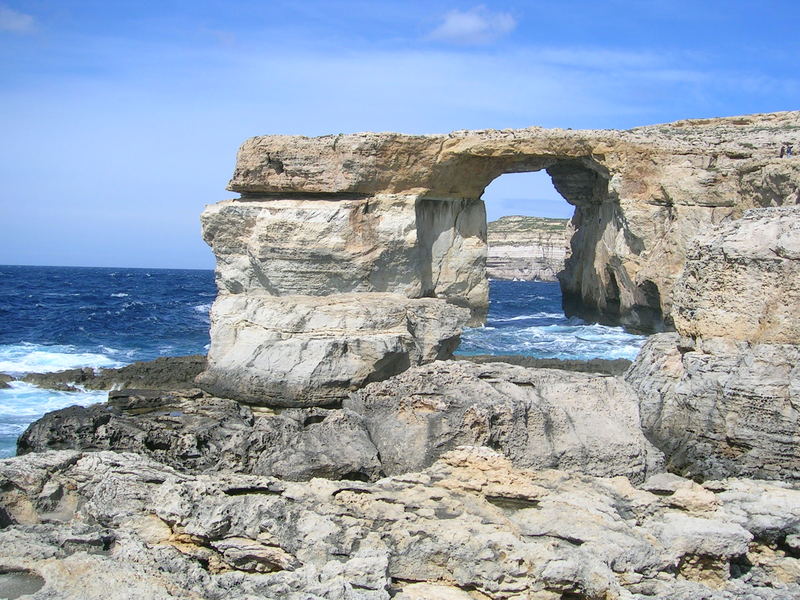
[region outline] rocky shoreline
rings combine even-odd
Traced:
[[[449,138],[377,135],[366,150],[361,135],[338,140],[335,151],[355,160],[348,172],[325,167],[328,140],[266,137],[248,141],[240,154],[232,187],[246,196],[206,211],[205,235],[217,254],[220,295],[213,309],[210,355],[170,361],[97,374],[80,371],[38,380],[66,387],[70,376],[113,388],[108,403],[53,411],[32,425],[19,440],[20,456],[0,462],[0,596],[71,599],[171,598],[329,600],[731,600],[800,598],[800,206],[790,200],[800,187],[794,163],[775,165],[761,154],[776,133],[754,125],[797,122],[800,114],[782,114],[673,124],[665,132],[523,132],[516,141],[501,132],[458,133]],[[582,218],[633,216],[661,193],[677,205],[704,186],[700,201],[673,210],[676,236],[659,247],[618,230],[616,253],[592,266],[619,275],[664,268],[653,288],[617,279],[618,310],[667,309],[676,332],[651,335],[633,364],[579,364],[450,357],[462,325],[481,312],[479,206],[466,199],[490,173],[508,168],[509,147],[524,168],[547,167],[564,196],[583,203]],[[416,180],[380,162],[411,149],[418,154]],[[445,184],[476,156],[495,156],[456,189]],[[617,169],[610,186],[619,197],[581,196],[607,179],[601,168]],[[427,185],[439,195],[407,200],[409,181]],[[746,160],[731,132],[744,127],[753,147]],[[643,152],[655,166],[630,189]],[[747,203],[760,202],[769,186],[777,206],[744,211]],[[435,141],[438,170],[420,172]],[[710,139],[720,177],[707,180]],[[304,197],[308,193],[366,193],[376,197]],[[594,225],[572,239],[573,245],[593,236]],[[331,244],[312,241],[322,230]],[[308,170],[311,153],[322,168]]]

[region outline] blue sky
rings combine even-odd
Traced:
[[[446,132],[454,129],[523,127],[624,128],[691,117],[708,117],[800,108],[800,4],[789,1],[507,1],[499,2],[413,1],[138,1],[0,0],[0,264],[33,264],[212,268],[212,255],[200,238],[198,216],[204,205],[235,196],[225,190],[238,146],[248,136],[271,133],[314,135],[357,131]],[[570,211],[541,173],[499,178],[485,194],[490,219],[505,214],[563,215]]]

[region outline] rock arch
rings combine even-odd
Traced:
[[[688,241],[698,232],[755,205],[795,202],[800,172],[795,162],[773,158],[787,127],[800,125],[800,112],[681,122],[626,131],[519,130],[454,132],[446,135],[356,134],[317,137],[265,136],[248,139],[241,147],[229,189],[242,196],[207,208],[202,217],[204,236],[217,257],[218,298],[212,312],[212,339],[208,369],[198,380],[211,393],[256,402],[283,405],[336,404],[353,388],[396,374],[414,364],[451,355],[463,324],[483,320],[489,292],[485,278],[486,220],[481,194],[490,181],[505,173],[547,170],[557,190],[574,206],[572,256],[560,278],[567,310],[651,332],[670,327],[672,287],[682,268]]]

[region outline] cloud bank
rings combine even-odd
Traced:
[[[429,39],[439,41],[463,45],[480,45],[490,43],[508,34],[516,27],[517,23],[512,14],[501,12],[491,12],[485,6],[481,5],[466,11],[452,10],[445,15],[442,23],[429,35]]]
[[[36,23],[33,16],[16,11],[4,5],[0,5],[0,31],[5,31],[22,34],[34,32]]]

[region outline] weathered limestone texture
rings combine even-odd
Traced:
[[[698,484],[673,476],[657,476],[637,490],[623,477],[604,479],[550,470],[532,472],[513,468],[507,460],[488,449],[462,448],[449,452],[428,470],[368,483],[316,479],[303,484],[244,474],[184,474],[137,454],[49,452],[0,461],[0,595],[18,598],[21,586],[32,600],[212,599],[359,600],[419,599],[652,600],[658,599],[729,600],[736,598],[783,600],[800,596],[800,491],[786,485],[737,478]]]
[[[547,369],[531,369],[500,363],[475,364],[465,361],[439,362],[411,369],[387,381],[371,384],[351,395],[343,406],[363,416],[369,433],[379,452],[384,471],[390,475],[420,470],[430,465],[445,452],[461,445],[487,446],[501,452],[520,468],[555,468],[601,476],[624,475],[636,483],[662,468],[663,456],[641,433],[637,395],[619,378]]]
[[[196,389],[163,392],[155,390],[119,390],[110,392],[108,402],[87,407],[74,406],[49,413],[31,425],[17,442],[19,454],[52,450],[110,450],[139,453],[187,473],[222,471],[275,476],[292,481],[314,478],[369,480],[427,468],[446,451],[463,444],[489,446],[505,454],[517,467],[548,468],[606,476],[624,475],[636,482],[663,468],[663,456],[641,433],[637,396],[620,378],[548,369],[534,369],[500,363],[475,364],[468,361],[435,361],[384,381],[372,383],[345,400],[341,409],[309,408],[266,409],[207,395]]]
[[[17,447],[19,454],[70,449],[90,451],[108,450],[139,453],[178,470],[189,473],[224,471],[273,476],[288,480],[307,480],[313,478],[375,480],[384,475],[378,453],[368,434],[362,417],[348,410],[330,410],[319,408],[285,409],[278,412],[247,406],[233,400],[209,397],[195,389],[170,392],[131,390],[111,392],[108,403],[88,406],[74,406],[48,413],[31,425],[19,439]]]
[[[485,209],[480,198],[486,186],[500,174],[546,169],[558,191],[575,207],[570,257],[560,276],[567,311],[652,332],[672,324],[673,286],[684,265],[687,245],[695,235],[724,220],[739,218],[747,208],[797,203],[800,180],[799,160],[775,157],[788,129],[800,127],[800,111],[682,122],[623,131],[522,130],[466,131],[424,136],[368,133],[307,138],[296,136],[265,136],[248,139],[241,147],[229,189],[243,196],[208,208],[203,216],[204,235],[217,256],[220,297],[213,310],[212,349],[203,385],[220,393],[252,351],[237,352],[234,334],[222,329],[270,328],[271,316],[252,313],[253,323],[235,320],[225,296],[297,298],[298,312],[316,297],[352,294],[392,294],[409,300],[409,310],[420,297],[471,309],[469,322],[480,323],[487,309]],[[396,344],[379,347],[372,343],[366,360],[359,344],[315,346],[314,360],[328,351],[353,364],[335,384],[327,372],[293,370],[291,384],[281,387],[287,371],[264,368],[284,361],[282,348],[267,343],[258,348],[258,368],[249,368],[249,380],[242,383],[242,398],[286,396],[288,403],[312,404],[315,388],[355,387],[397,371],[386,369],[364,374],[368,364],[384,365],[381,351],[393,356]],[[373,340],[380,327],[364,322],[364,340]],[[228,385],[225,393],[238,398],[239,384]],[[346,329],[353,343],[361,337],[357,330]],[[457,330],[464,322],[460,319],[448,332]],[[296,334],[286,330],[282,342]],[[325,391],[322,402],[333,401]]]
[[[740,475],[800,481],[800,206],[751,210],[742,219],[724,224],[698,237],[690,248],[684,272],[676,287],[674,313],[678,333],[657,335],[649,338],[626,377],[639,394],[642,423],[647,437],[666,453],[670,467],[693,477],[715,477]]]
[[[721,337],[758,343],[800,343],[800,206],[748,211],[742,219],[725,224],[699,235],[690,246],[684,271],[675,290],[675,326],[682,334],[695,338]]]
[[[746,208],[796,203],[800,180],[799,159],[777,159],[778,150],[788,131],[800,126],[800,111],[715,119],[687,120],[623,131],[543,129],[460,131],[445,135],[414,136],[370,133],[307,138],[296,136],[261,136],[246,141],[240,149],[230,189],[252,199],[292,194],[328,194],[373,196],[388,194],[444,200],[478,199],[489,182],[501,174],[546,169],[566,200],[576,206],[573,257],[562,280],[565,290],[599,313],[634,324],[649,317],[671,315],[671,288],[683,265],[686,245],[696,234],[728,217],[738,218]]]
[[[214,304],[212,312],[211,345],[208,356],[209,368],[198,376],[197,383],[210,394],[274,406],[320,406],[340,403],[351,390],[372,381],[383,379],[399,373],[413,365],[449,357],[458,345],[460,329],[470,313],[467,309],[429,298],[410,300],[396,294],[365,293],[322,296],[275,296],[240,294],[220,295]]]
[[[507,216],[488,223],[486,271],[489,279],[557,281],[557,274],[564,270],[565,262],[570,253],[570,241],[573,232],[566,219],[558,219],[518,216]]]

